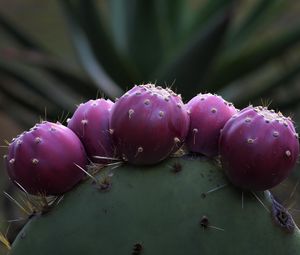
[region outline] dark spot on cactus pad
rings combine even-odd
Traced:
[[[295,224],[289,212],[278,202],[271,196],[272,202],[272,216],[274,220],[274,222],[278,225],[284,230],[291,233],[293,232],[295,228]]]
[[[203,215],[200,221],[200,226],[205,229],[207,229],[209,226],[209,222],[208,217],[204,215],[204,217]]]
[[[133,247],[132,255],[137,255],[141,254],[141,253],[143,249],[143,245],[142,244],[138,242],[139,243],[135,243]]]
[[[173,173],[177,173],[181,171],[182,171],[182,166],[179,162],[175,162],[172,166],[172,171]]]
[[[201,193],[201,198],[204,199],[206,198],[206,193]]]
[[[23,231],[20,236],[20,237],[22,240],[26,238],[26,233],[27,232]]]

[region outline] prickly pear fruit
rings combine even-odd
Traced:
[[[111,137],[109,133],[109,118],[111,107],[113,106],[113,102],[109,100],[101,99],[95,100],[90,100],[86,103],[80,104],[74,113],[71,119],[68,120],[68,127],[75,132],[80,139],[84,146],[88,156],[91,161],[98,163],[106,163],[107,159],[95,158],[95,156],[106,158],[110,158],[114,156],[114,151]]]
[[[156,87],[152,84],[148,84],[134,87],[125,94],[117,101],[112,109],[110,124],[110,129],[119,156],[133,164],[138,164],[143,165],[154,164],[164,159],[181,146],[187,134],[189,123],[189,117],[180,96],[176,94],[170,89],[164,89],[160,87]]]
[[[282,181],[289,175],[295,164],[298,157],[299,151],[298,135],[290,118],[284,117],[281,113],[277,113],[264,107],[254,107],[250,106],[233,116],[225,125],[221,132],[220,141],[220,152],[222,165],[228,177],[233,184],[243,189],[252,190],[265,190],[274,187]]]
[[[87,159],[83,146],[79,139],[72,130],[58,123],[53,123],[45,121],[36,125],[28,131],[24,132],[10,143],[8,154],[5,158],[8,174],[12,181],[25,189],[28,193],[36,195],[40,194],[45,195],[56,195],[61,194],[69,190],[83,178],[84,174],[75,164],[81,167],[86,167]]]
[[[220,96],[208,93],[206,94],[199,94],[190,100],[186,105],[187,110],[190,112],[190,126],[186,142],[187,147],[189,151],[193,152],[200,153],[206,156],[211,157],[217,156],[219,150],[218,146],[220,131],[228,120],[237,112],[236,108],[232,104],[227,102]]]
[[[154,166],[134,166],[127,164],[115,169],[109,167],[102,169],[96,177],[101,183],[106,176],[110,176],[111,189],[106,191],[98,190],[96,185],[90,180],[85,181],[76,188],[64,196],[63,200],[46,215],[34,215],[21,231],[12,246],[10,255],[42,255],[65,254],[80,255],[84,254],[93,255],[114,255],[118,254],[149,255],[200,255],[240,254],[247,255],[264,255],[268,254],[277,255],[295,255],[300,253],[300,232],[288,211],[273,199],[269,192],[256,192],[255,194],[264,204],[266,210],[250,192],[244,192],[242,206],[242,192],[228,183],[224,174],[219,167],[204,158],[190,159],[184,159],[172,158],[164,161]]]

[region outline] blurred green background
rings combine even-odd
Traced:
[[[103,96],[114,99],[135,84],[154,82],[160,85],[169,86],[183,95],[185,102],[200,92],[211,92],[220,94],[226,99],[233,102],[236,107],[242,108],[251,103],[255,105],[267,105],[293,117],[298,128],[300,120],[300,2],[289,0],[150,0],[57,0],[49,1],[27,0],[0,0],[0,138],[4,147],[0,148],[2,156],[6,153],[5,140],[9,141],[23,130],[29,128],[42,118],[54,121],[58,120],[62,121],[74,111],[76,105],[88,99]],[[274,191],[300,225],[299,178],[299,164],[292,176]],[[0,194],[0,230],[4,234],[9,226],[8,236],[11,241],[24,220],[10,223],[7,221],[24,217],[9,200]],[[14,188],[9,184],[3,164],[0,173],[0,192],[6,191],[17,196]]]

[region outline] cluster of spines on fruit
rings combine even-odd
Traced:
[[[234,185],[247,190],[264,190],[275,186],[287,177],[293,168],[297,160],[299,152],[298,136],[291,119],[264,107],[254,107],[250,106],[240,111],[220,96],[211,94],[199,94],[184,104],[180,96],[168,88],[164,88],[150,84],[133,87],[114,103],[109,100],[99,99],[80,104],[66,127],[59,123],[44,122],[37,124],[29,131],[22,134],[10,143],[8,153],[5,157],[8,173],[12,181],[29,193],[34,194],[56,195],[61,194],[69,190],[84,177],[84,169],[88,162],[105,164],[115,158],[137,165],[149,165],[158,163],[168,157],[180,148],[190,152],[202,154],[209,157],[220,157],[223,168],[229,179]]]

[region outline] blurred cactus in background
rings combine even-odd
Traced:
[[[57,119],[62,111],[70,112],[78,101],[95,97],[97,92],[105,95],[110,98],[118,97],[125,90],[133,84],[145,83],[151,81],[176,87],[186,101],[196,93],[202,91],[218,92],[239,106],[265,99],[273,99],[273,105],[288,108],[296,105],[298,101],[293,83],[300,69],[300,63],[296,56],[299,48],[297,44],[300,40],[300,20],[296,17],[295,4],[288,1],[279,0],[269,1],[264,0],[250,1],[219,0],[209,1],[149,1],[145,2],[134,0],[127,1],[117,0],[108,1],[82,0],[62,0],[57,2],[62,10],[77,57],[84,73],[72,70],[62,57],[52,53],[37,40],[19,28],[18,24],[12,23],[2,11],[0,18],[0,26],[7,36],[14,40],[16,46],[2,47],[0,67],[2,101],[1,108],[9,111],[12,116],[23,111],[44,116],[45,107],[49,118]],[[24,117],[16,116],[17,120],[28,126],[32,120]],[[14,107],[6,107],[10,101]]]
[[[299,58],[300,50],[300,4],[294,1],[272,0],[239,1],[235,0],[151,0],[147,1],[131,0],[58,0],[51,3],[54,11],[63,16],[62,27],[66,26],[78,62],[69,61],[64,52],[54,52],[45,41],[39,39],[39,34],[33,36],[4,9],[0,11],[0,30],[2,38],[0,53],[0,110],[18,122],[21,127],[27,128],[33,125],[39,117],[64,122],[68,113],[73,111],[77,103],[102,95],[111,99],[119,96],[134,84],[153,82],[161,85],[172,86],[187,101],[200,92],[218,93],[238,107],[244,107],[250,103],[272,103],[273,108],[280,108],[288,114],[294,113],[296,122],[300,120],[299,106],[300,102],[299,84],[300,64]],[[287,185],[280,188],[283,199],[287,197],[286,203],[294,199],[300,175],[295,173]],[[57,36],[53,41],[61,41]],[[43,34],[48,32],[46,27]]]

